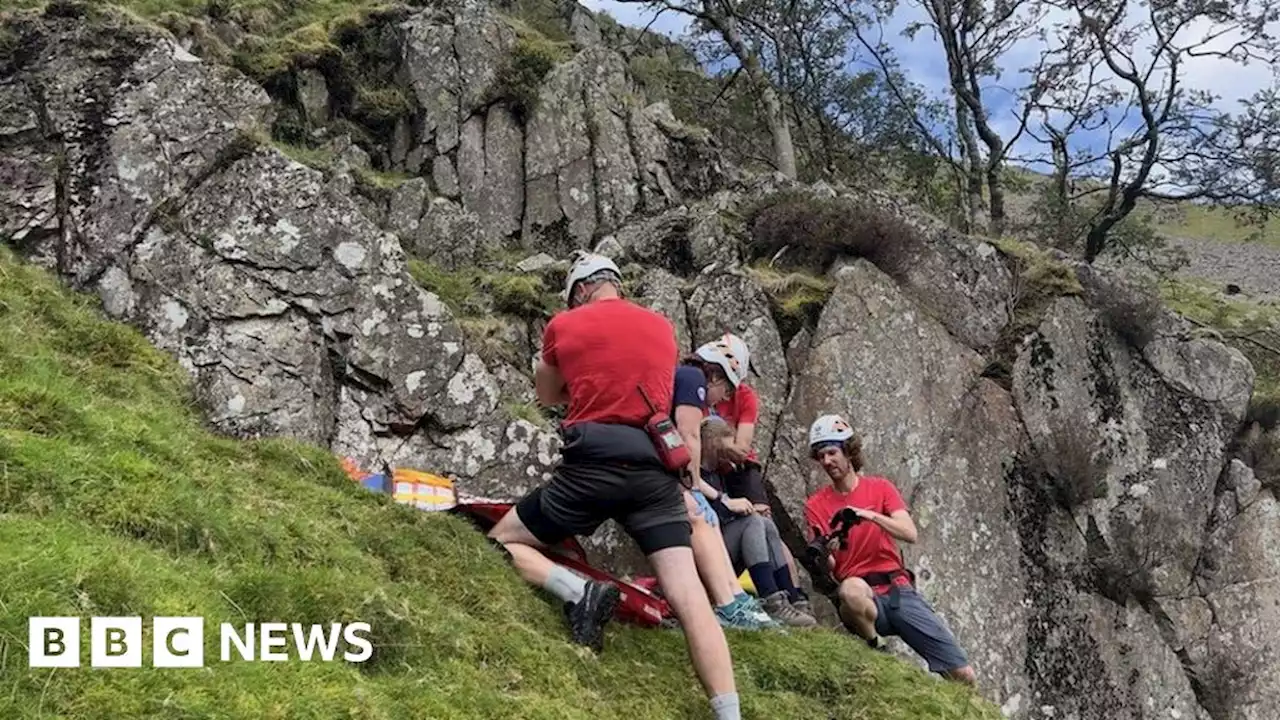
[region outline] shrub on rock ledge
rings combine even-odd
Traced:
[[[895,275],[912,249],[922,243],[917,231],[901,219],[882,209],[842,197],[821,197],[805,191],[784,191],[768,197],[747,214],[747,224],[750,234],[747,240],[747,256],[752,259],[769,258],[782,267],[806,269],[823,274],[840,258],[865,258],[890,275]]]

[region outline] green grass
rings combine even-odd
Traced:
[[[1252,363],[1256,372],[1253,403],[1280,402],[1280,355],[1246,338],[1250,338],[1280,351],[1280,306],[1265,304],[1224,296],[1210,283],[1187,280],[1166,280],[1161,287],[1162,299],[1175,311],[1192,320],[1215,330],[1222,334],[1227,343],[1240,350]]]
[[[990,241],[1004,254],[1014,259],[1017,278],[1025,293],[1033,293],[1054,297],[1062,295],[1077,295],[1084,292],[1072,266],[1054,258],[1051,252],[1033,243],[1010,238],[1002,238]]]
[[[239,442],[208,434],[193,407],[183,371],[130,328],[103,321],[95,302],[63,290],[43,271],[16,263],[9,249],[0,247],[0,455],[0,643],[0,717],[127,718],[139,717],[370,718],[709,718],[679,633],[613,626],[600,659],[569,643],[554,605],[521,581],[498,552],[461,520],[402,507],[354,485],[327,451],[282,440]],[[28,615],[142,615],[199,615],[211,628],[222,622],[370,622],[375,654],[366,664],[221,662],[217,633],[206,633],[206,670],[28,669],[26,655]],[[814,630],[788,635],[731,633],[739,689],[747,718],[999,718],[996,708],[895,659],[876,653],[841,633]]]
[[[1166,235],[1183,238],[1215,240],[1226,242],[1240,242],[1254,240],[1280,248],[1280,217],[1271,218],[1264,226],[1240,224],[1229,210],[1185,203],[1155,222],[1157,230]]]
[[[531,320],[549,317],[560,304],[558,298],[539,275],[501,270],[488,270],[477,267],[468,267],[451,271],[433,263],[416,259],[409,259],[408,266],[411,276],[424,288],[438,295],[455,314],[463,316],[485,316],[495,311],[523,319]]]
[[[834,282],[828,277],[821,277],[802,271],[781,271],[764,261],[759,261],[749,267],[748,271],[769,298],[772,312],[784,342],[788,343],[802,328],[816,329],[818,318],[834,287]]]

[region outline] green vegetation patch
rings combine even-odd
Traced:
[[[326,450],[284,440],[240,442],[211,435],[194,409],[184,371],[134,330],[102,320],[95,300],[65,292],[46,272],[17,263],[8,249],[0,247],[0,446],[0,643],[0,718],[132,718],[175,717],[336,718],[519,718],[660,720],[711,716],[678,632],[612,626],[601,658],[569,643],[557,605],[521,581],[498,551],[461,519],[409,509],[354,485]],[[745,718],[828,717],[869,719],[1000,718],[999,710],[954,684],[940,682],[910,664],[874,651],[840,631],[729,633]],[[29,669],[26,662],[27,618],[34,615],[133,616],[202,616],[210,629],[224,622],[370,622],[374,656],[364,664],[298,661],[278,662],[222,661],[217,632],[206,632],[204,671],[153,670],[149,643],[140,670]]]
[[[471,267],[451,271],[433,263],[411,258],[408,264],[410,273],[423,288],[437,295],[459,316],[483,316],[495,311],[527,320],[548,318],[559,306],[559,299],[539,275],[501,270],[493,270]]]
[[[764,262],[759,262],[749,267],[748,271],[769,298],[771,312],[778,327],[784,346],[788,345],[793,337],[802,329],[815,330],[822,310],[834,289],[834,283],[829,277],[820,277],[801,271],[782,272]]]
[[[1196,323],[1219,332],[1227,343],[1241,351],[1251,362],[1256,372],[1253,402],[1255,406],[1280,402],[1280,306],[1224,296],[1208,283],[1181,279],[1167,281],[1161,285],[1162,299],[1175,311]]]
[[[516,40],[504,64],[497,72],[493,90],[494,97],[508,101],[517,117],[523,121],[528,118],[536,106],[542,82],[555,66],[570,59],[574,52],[569,42],[555,41],[517,19],[508,19],[516,32]]]
[[[1059,297],[1081,295],[1084,290],[1072,266],[1054,256],[1052,252],[1033,243],[1010,238],[990,241],[1006,257],[1012,276],[1011,317],[992,349],[985,374],[1009,390],[1012,379],[1012,371],[1022,340],[1039,326],[1051,305]]]

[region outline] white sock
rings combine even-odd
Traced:
[[[713,710],[715,713],[716,720],[741,720],[738,693],[734,693],[724,694],[713,697],[710,702]]]
[[[577,603],[585,596],[586,579],[566,568],[560,565],[554,565],[549,574],[544,588],[557,597],[565,602],[572,603]]]

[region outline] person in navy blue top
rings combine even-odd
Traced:
[[[702,478],[701,424],[708,402],[708,391],[705,373],[696,361],[683,363],[676,368],[673,391],[672,418],[690,452],[691,461],[687,471],[687,484],[684,496],[693,531],[692,545],[699,574],[711,600],[722,626],[754,629],[779,627],[743,589],[734,570],[720,530],[718,518],[701,489],[708,486]],[[749,501],[743,500],[741,510],[751,507]]]

